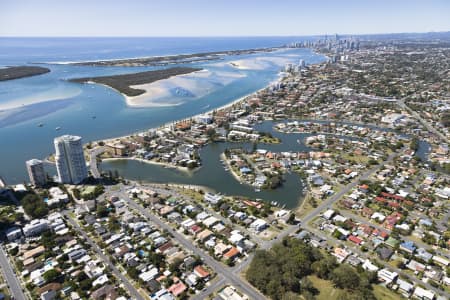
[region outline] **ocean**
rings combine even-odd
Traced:
[[[324,61],[325,57],[313,53],[310,49],[292,49],[268,53],[224,57],[222,61],[199,62],[188,66],[200,67],[210,71],[215,75],[209,79],[193,83],[193,93],[204,84],[208,84],[208,93],[190,96],[177,101],[177,105],[170,105],[170,99],[178,95],[167,96],[168,106],[138,108],[127,106],[123,96],[110,88],[101,85],[72,83],[65,80],[71,78],[129,73],[156,69],[165,67],[107,67],[73,66],[65,63],[72,62],[193,53],[278,46],[306,39],[298,37],[250,37],[248,38],[0,38],[0,67],[20,65],[37,65],[50,68],[51,72],[43,75],[0,82],[0,175],[10,184],[28,181],[25,166],[25,161],[32,158],[44,158],[54,152],[53,143],[54,137],[64,134],[81,135],[85,142],[124,135],[154,127],[176,120],[192,116],[222,106],[263,87],[276,79],[285,62],[297,63],[302,58],[309,64]],[[238,74],[232,81],[223,81],[217,74]],[[228,62],[243,61],[243,68],[233,68]]]

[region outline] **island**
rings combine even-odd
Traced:
[[[213,60],[220,60],[223,56],[236,55],[241,55],[252,54],[260,52],[272,52],[281,48],[279,47],[271,47],[269,48],[262,48],[238,50],[233,50],[209,52],[189,54],[172,55],[164,56],[158,56],[126,59],[108,60],[93,61],[73,63],[71,65],[92,66],[118,66],[125,67],[148,66],[162,66],[172,64],[190,63]]]
[[[50,72],[50,69],[42,67],[34,66],[11,66],[13,67],[0,68],[0,81],[4,81],[16,79],[33,76],[44,74]]]
[[[71,79],[68,81],[80,83],[88,83],[93,82],[106,85],[114,89],[127,96],[132,97],[138,96],[145,93],[146,91],[142,89],[138,89],[131,87],[131,86],[151,83],[157,81],[169,78],[169,77],[186,74],[202,70],[201,68],[179,67],[175,67],[171,68],[159,70],[141,72],[129,74],[95,77],[91,77]]]

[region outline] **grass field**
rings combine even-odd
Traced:
[[[314,275],[310,276],[308,276],[308,280],[309,278],[313,284],[315,288],[317,288],[320,292],[316,297],[317,300],[333,300],[337,299],[338,295],[343,292],[342,290],[334,288],[333,283],[330,281],[325,280],[321,279]]]
[[[329,281],[321,279],[314,275],[308,277],[316,288],[321,292],[316,296],[316,300],[336,300],[341,293],[345,293],[345,291],[338,289],[334,288],[333,283]],[[401,296],[383,286],[379,285],[373,285],[373,292],[376,298],[380,300],[400,300]]]
[[[392,291],[387,288],[383,286],[377,285],[373,285],[373,288],[374,294],[377,299],[390,300],[398,300],[402,299],[401,296]]]

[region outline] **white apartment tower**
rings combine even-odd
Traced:
[[[54,139],[54,143],[56,152],[56,164],[59,180],[62,183],[66,183],[77,184],[83,181],[88,175],[83,151],[82,140],[79,136],[64,135]]]
[[[45,185],[46,181],[46,175],[44,171],[43,162],[40,160],[36,159],[32,159],[27,161],[26,160],[26,165],[30,181],[34,186],[41,186]]]

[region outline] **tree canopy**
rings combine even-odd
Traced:
[[[35,194],[26,194],[21,201],[21,203],[23,207],[26,214],[34,219],[37,218],[41,218],[48,214],[48,207],[47,205],[42,198]]]
[[[336,261],[335,258],[328,254],[322,254],[319,250],[300,240],[293,238],[286,238],[280,243],[275,245],[269,250],[257,250],[246,274],[247,280],[264,294],[274,300],[295,299],[301,295],[306,299],[311,299],[319,292],[313,285],[307,276],[315,274],[320,278],[327,280],[331,280],[335,287],[343,290],[343,294],[347,295],[351,299],[375,299],[371,287],[371,276],[363,270],[358,270],[346,264],[339,265]]]

